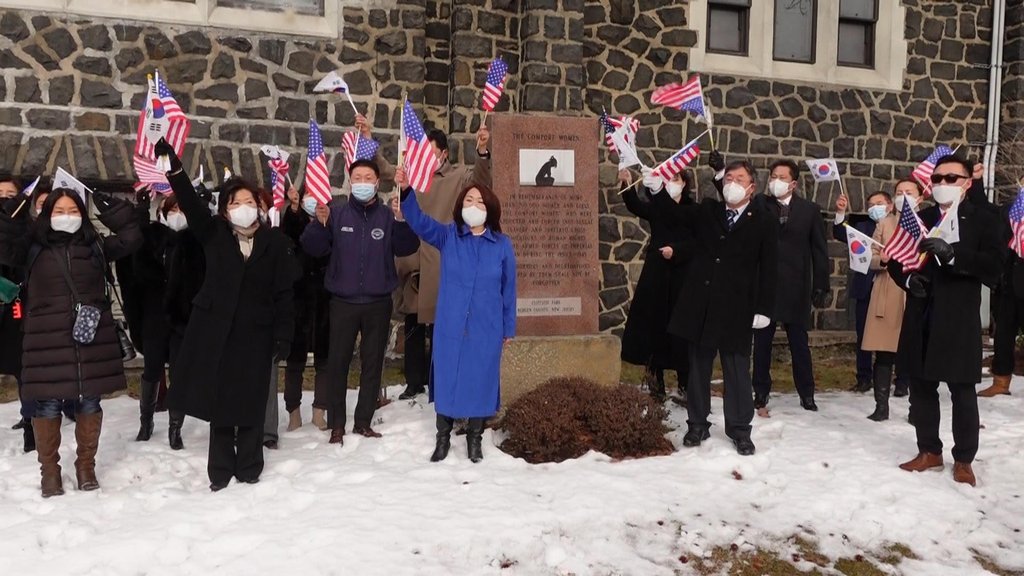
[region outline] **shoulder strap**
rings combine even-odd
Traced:
[[[65,279],[66,283],[71,291],[75,302],[76,309],[81,305],[82,301],[76,288],[75,287],[69,271],[70,261],[66,261],[57,254],[57,252],[51,248],[57,256],[59,266]]]

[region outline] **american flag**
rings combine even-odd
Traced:
[[[930,177],[934,171],[936,162],[942,158],[953,154],[953,150],[945,145],[938,145],[935,149],[927,158],[916,167],[912,173],[912,177],[922,184],[923,188],[930,193],[931,187]]]
[[[903,265],[903,271],[907,272],[920,269],[922,265],[922,260],[919,256],[919,246],[921,241],[927,233],[927,230],[911,207],[909,202],[904,202],[899,219],[897,229],[884,248],[883,252]]]
[[[135,155],[150,160],[156,160],[154,149],[155,144],[162,135],[174,149],[177,154],[181,155],[190,130],[190,122],[183,112],[165,83],[158,75],[149,82],[149,92],[143,109],[140,113],[135,150]]]
[[[1009,245],[1020,258],[1024,258],[1024,187],[1022,187],[1010,209],[1009,214],[1009,218],[1013,235]]]
[[[163,194],[169,194],[171,190],[164,171],[156,167],[155,160],[151,160],[138,156],[133,156],[133,164],[139,183],[149,186],[152,192]]]
[[[431,145],[417,116],[410,103],[406,100],[403,108],[401,132],[401,141],[405,149],[404,164],[410,187],[419,192],[426,193],[430,188],[434,174],[440,167]]]
[[[651,96],[651,104],[657,104],[692,112],[701,117],[708,117],[705,110],[701,80],[699,75],[694,75],[684,84],[674,83],[657,88]]]
[[[605,140],[608,147],[611,152],[618,152],[611,135],[623,125],[627,125],[630,132],[635,135],[639,128],[639,121],[631,117],[623,116],[616,118],[608,116],[607,112],[603,112],[601,118],[601,123],[605,133]]]
[[[309,136],[307,160],[305,175],[306,191],[314,197],[321,204],[328,204],[331,199],[331,189],[326,157],[320,130],[315,121],[311,119],[309,126]]]
[[[670,158],[656,167],[651,173],[667,181],[671,179],[685,168],[695,159],[699,156],[700,150],[697,144],[699,137],[690,142],[682,149]]]
[[[280,208],[284,206],[286,202],[286,196],[285,181],[290,170],[290,166],[286,159],[271,158],[268,162],[268,166],[270,169],[271,189],[273,196],[273,202],[275,207]]]
[[[358,160],[366,160],[373,159],[376,154],[380,144],[376,140],[366,138],[354,131],[350,131],[343,136],[342,145],[346,160],[346,172],[348,172],[352,163]]]
[[[492,111],[500,100],[503,93],[505,80],[508,69],[507,63],[499,56],[494,59],[490,65],[488,71],[482,99],[482,109],[486,111]]]

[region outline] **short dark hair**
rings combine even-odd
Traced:
[[[366,159],[362,159],[354,161],[350,166],[348,173],[351,174],[356,168],[363,167],[367,167],[372,169],[378,179],[380,178],[380,170],[376,162],[372,160]]]
[[[738,160],[730,163],[726,166],[724,171],[726,174],[737,169],[742,169],[747,171],[752,181],[756,181],[756,172],[752,164],[745,160]]]
[[[893,201],[892,196],[889,192],[880,190],[870,194],[867,198],[868,201],[877,196],[881,196],[885,198],[886,201],[891,203]]]
[[[465,223],[462,217],[462,213],[463,203],[468,192],[474,189],[479,191],[487,211],[485,226],[489,228],[494,232],[501,233],[500,221],[501,215],[501,206],[500,201],[494,192],[487,186],[480,184],[471,183],[462,190],[457,199],[453,208],[453,219],[457,226],[457,228],[461,228]]]
[[[966,171],[968,178],[972,178],[974,165],[972,161],[966,159],[954,154],[950,154],[939,158],[935,165],[936,170],[940,166],[946,164],[955,163],[961,165]]]
[[[221,184],[219,188],[218,205],[218,214],[225,219],[228,220],[228,206],[235,196],[241,190],[248,190],[252,195],[254,200],[258,205],[262,202],[261,197],[260,189],[248,181],[238,177],[232,177]]]
[[[768,166],[769,173],[773,172],[776,168],[781,166],[788,168],[791,174],[791,178],[795,181],[798,180],[800,172],[799,165],[794,161],[787,159],[781,159],[775,161]]]
[[[8,182],[13,183],[20,193],[22,189],[22,185],[20,180],[12,175],[0,175],[0,183]]]
[[[437,145],[438,149],[442,151],[448,151],[448,139],[446,134],[441,129],[432,129],[427,132],[427,139]]]

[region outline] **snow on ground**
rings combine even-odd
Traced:
[[[125,397],[107,401],[99,455],[100,492],[84,493],[74,490],[73,427],[65,424],[62,458],[66,496],[41,500],[36,454],[22,455],[20,433],[7,429],[17,418],[16,402],[0,406],[0,573],[100,575],[139,574],[321,574],[389,575],[504,574],[687,574],[693,567],[679,562],[680,555],[698,555],[716,546],[773,546],[786,558],[785,540],[802,533],[831,558],[878,555],[889,542],[906,543],[920,559],[903,561],[899,574],[986,574],[973,557],[972,548],[1006,568],[1024,569],[1024,504],[1022,500],[1024,399],[1018,396],[981,401],[983,425],[975,489],[952,482],[948,395],[943,395],[943,428],[947,465],[943,473],[908,474],[895,466],[916,453],[912,427],[906,423],[907,399],[893,399],[893,419],[883,424],[870,423],[871,395],[821,394],[819,414],[801,411],[795,396],[773,397],[773,418],[755,420],[756,456],[740,458],[723,434],[720,398],[714,404],[712,439],[698,449],[681,448],[686,412],[672,406],[673,442],[680,448],[672,456],[617,462],[595,452],[562,464],[531,465],[499,452],[493,431],[484,436],[485,461],[475,466],[466,459],[464,437],[454,437],[452,455],[440,465],[426,461],[433,445],[434,412],[424,401],[398,401],[378,412],[380,440],[347,435],[344,448],[327,444],[327,435],[307,424],[294,433],[282,432],[280,451],[267,451],[265,472],[259,485],[233,484],[219,494],[209,492],[205,466],[208,428],[198,420],[186,420],[184,452],[172,452],[166,445],[166,413],[158,416],[158,434],[149,443],[136,443],[137,403]]]

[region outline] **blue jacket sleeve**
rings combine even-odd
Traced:
[[[300,238],[300,242],[303,249],[307,254],[315,258],[326,256],[331,253],[333,238],[333,233],[331,225],[331,219],[335,211],[332,210],[326,226],[321,224],[320,221],[314,218],[307,225]]]
[[[502,272],[502,282],[503,324],[503,338],[514,338],[516,330],[517,300],[516,295],[516,263],[514,249],[510,239],[505,236],[504,241],[505,247]]]
[[[420,209],[415,193],[409,189],[402,192],[402,199],[401,206],[403,215],[409,226],[421,239],[439,250],[443,249],[450,227],[439,223]]]

